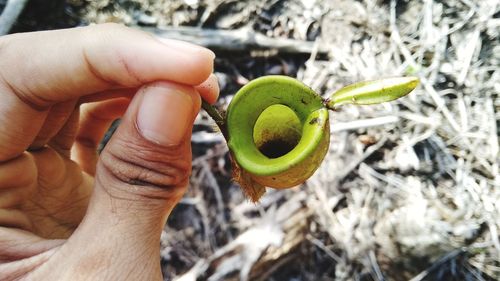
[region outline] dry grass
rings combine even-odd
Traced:
[[[499,267],[500,247],[498,235],[500,209],[499,144],[498,140],[499,76],[498,19],[492,18],[499,8],[497,1],[479,1],[475,3],[464,1],[410,1],[399,14],[397,1],[393,0],[386,6],[370,5],[369,1],[358,5],[362,17],[355,18],[363,23],[355,34],[364,34],[349,42],[343,42],[343,37],[333,44],[332,61],[317,62],[312,57],[299,77],[307,83],[327,92],[348,81],[412,73],[420,77],[423,86],[409,97],[399,103],[366,108],[348,108],[333,115],[332,127],[335,132],[330,154],[320,171],[308,184],[314,191],[308,202],[317,215],[316,221],[330,234],[331,248],[340,251],[347,279],[363,271],[370,272],[372,279],[407,279],[422,269],[424,264],[429,267],[412,280],[436,279],[500,279]],[[385,143],[367,158],[366,138]],[[373,127],[370,121],[383,120],[383,126]],[[329,43],[331,37],[325,34],[320,42]],[[343,202],[332,213],[332,203]],[[348,121],[363,119],[368,126],[364,128],[359,121]]]

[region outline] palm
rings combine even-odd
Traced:
[[[76,227],[82,219],[87,207],[92,185],[93,178],[83,173],[78,165],[66,157],[56,152],[50,148],[46,148],[43,152],[33,154],[36,164],[37,162],[38,179],[34,192],[25,199],[23,206],[23,211],[31,222],[33,226],[33,232],[41,237],[50,238],[57,238],[68,237]]]
[[[93,176],[97,159],[96,151],[98,142],[112,121],[120,116],[127,107],[129,99],[119,99],[87,104],[75,110],[75,101],[66,102],[55,105],[47,118],[46,122],[31,147],[43,147],[22,154],[13,159],[0,164],[0,225],[18,229],[26,230],[37,236],[49,239],[68,238],[80,223],[86,211],[93,184]],[[70,159],[70,151],[73,147],[72,156],[79,164]]]
[[[15,180],[20,186],[10,189],[10,197],[17,207],[1,206],[3,208],[7,207],[5,212],[10,212],[13,219],[11,224],[31,232],[43,238],[67,238],[73,231],[82,219],[86,209],[91,191],[93,177],[83,173],[77,164],[49,147],[35,152],[26,153],[21,157],[22,165],[13,168],[9,176],[18,175]],[[4,180],[0,179],[2,186],[9,183]]]

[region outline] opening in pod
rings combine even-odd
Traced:
[[[253,128],[253,139],[256,146],[262,154],[271,159],[280,157],[285,155],[296,147],[302,136],[302,125],[298,116],[291,108],[281,104],[276,104],[268,107],[260,114]]]

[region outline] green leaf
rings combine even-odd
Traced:
[[[334,109],[345,104],[368,105],[391,101],[397,99],[406,95],[416,88],[419,82],[418,78],[414,77],[396,77],[394,78],[387,78],[378,80],[361,82],[350,85],[343,88],[332,94],[330,98],[327,100],[326,105],[329,109]]]

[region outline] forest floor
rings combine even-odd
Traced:
[[[30,0],[13,32],[61,28],[106,22],[118,22],[164,36],[187,40],[210,47],[216,52],[215,70],[221,86],[221,97],[217,105],[223,109],[238,89],[250,80],[265,75],[278,74],[296,77],[324,96],[349,83],[388,76],[415,75],[421,79],[421,86],[407,97],[392,103],[366,107],[346,106],[331,115],[332,136],[329,151],[323,164],[313,177],[300,187],[286,190],[268,190],[258,205],[246,200],[237,184],[231,181],[227,146],[204,111],[198,116],[193,137],[193,170],[189,190],[170,218],[162,236],[161,251],[165,280],[500,280],[500,178],[499,173],[500,91],[500,3],[496,0],[247,0],[150,0],[90,1],[76,0],[56,1]]]

